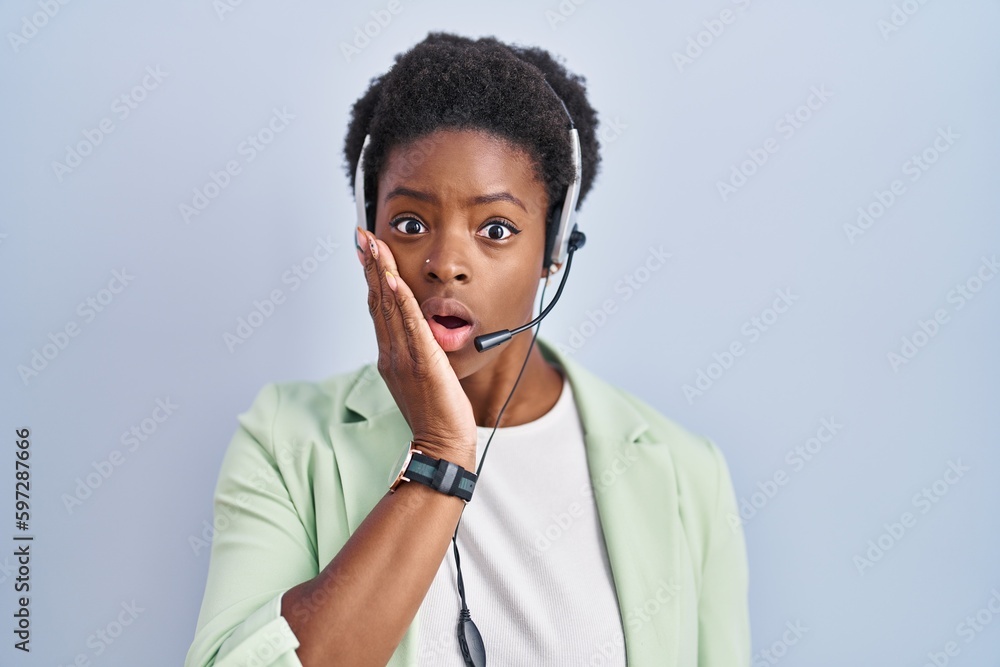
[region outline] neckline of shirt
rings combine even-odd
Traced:
[[[549,427],[562,418],[573,405],[572,389],[567,376],[563,373],[563,381],[560,395],[557,401],[549,411],[532,421],[517,425],[497,428],[496,432],[497,436],[510,437],[517,437],[534,434],[538,431]],[[477,426],[477,430],[480,440],[485,442],[494,431],[493,427]]]

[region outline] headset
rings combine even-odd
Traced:
[[[567,117],[574,175],[573,181],[568,184],[562,206],[553,208],[547,221],[546,230],[551,229],[555,222],[555,234],[549,259],[548,272],[550,276],[556,272],[555,264],[566,266],[561,282],[551,302],[531,321],[512,330],[502,330],[477,336],[474,342],[477,350],[483,352],[508,340],[514,335],[535,326],[548,314],[560,297],[571,267],[573,254],[585,244],[586,235],[577,229],[576,208],[582,182],[582,157],[578,131],[564,102],[547,81],[543,79],[562,107]],[[461,604],[457,634],[464,662],[469,667],[485,667],[486,659],[484,642],[472,619],[466,601],[457,542],[458,524],[452,539],[457,571],[457,583]],[[370,142],[370,134],[366,134],[356,168],[354,187],[358,227],[371,230],[374,226],[375,205],[365,198],[364,153]],[[476,472],[479,478],[493,435],[525,369],[538,333],[536,329],[520,372],[510,393],[500,411],[495,425],[486,444]],[[544,302],[544,285],[539,306]]]

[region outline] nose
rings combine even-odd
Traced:
[[[426,246],[430,253],[424,260],[422,271],[427,280],[433,282],[447,283],[454,280],[467,283],[470,274],[469,263],[472,242],[461,229],[450,230],[443,228],[435,233],[431,243]]]

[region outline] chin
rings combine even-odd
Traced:
[[[480,353],[471,342],[468,346],[452,352],[445,353],[449,361],[459,380],[463,380],[489,365],[493,359],[489,352]]]

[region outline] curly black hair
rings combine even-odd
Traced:
[[[574,178],[568,128],[567,110],[579,134],[582,159],[582,179],[577,209],[589,191],[599,168],[600,158],[597,136],[597,114],[586,98],[585,78],[571,73],[547,51],[538,48],[509,45],[487,36],[476,40],[445,32],[431,32],[423,41],[395,57],[395,63],[386,74],[372,78],[368,89],[353,105],[344,144],[345,168],[352,188],[365,135],[372,135],[365,156],[365,201],[373,201],[377,180],[390,149],[443,129],[479,129],[506,140],[525,150],[534,161],[537,178],[546,186],[550,216],[546,231],[545,264],[548,268],[555,229],[552,210],[563,202],[566,187]],[[371,215],[367,229],[374,231]]]

